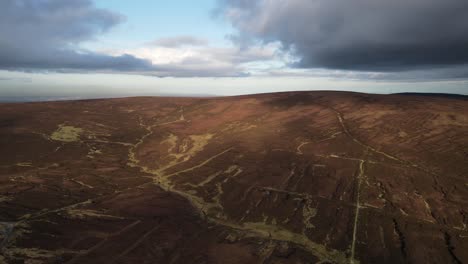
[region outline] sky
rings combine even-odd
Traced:
[[[468,94],[468,2],[456,0],[346,0],[174,0],[170,1],[154,0],[1,0],[0,5],[0,98],[23,97],[53,97],[76,98],[152,95],[199,96],[247,94],[297,90],[340,90],[376,93],[423,92]]]

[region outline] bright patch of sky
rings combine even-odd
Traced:
[[[195,1],[179,0],[173,0],[169,1],[161,0],[141,0],[137,1],[119,0],[95,0],[96,7],[112,10],[126,17],[126,21],[115,28],[108,34],[100,38],[98,42],[87,43],[87,47],[93,47],[98,49],[119,48],[128,48],[138,46],[156,39],[181,36],[195,36],[199,38],[206,39],[213,45],[228,45],[231,43],[226,39],[226,35],[234,33],[230,23],[219,18],[214,18],[213,13],[216,4],[216,0],[199,0]]]

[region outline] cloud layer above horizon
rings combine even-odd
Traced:
[[[218,0],[214,22],[228,21],[237,32],[226,37],[233,42],[229,45],[213,45],[208,36],[176,35],[150,39],[143,43],[135,43],[130,47],[108,47],[104,49],[82,48],[88,43],[98,42],[100,38],[129,19],[115,11],[96,7],[95,2],[91,0],[2,0],[0,7],[0,70],[35,72],[126,73],[162,77],[232,77],[257,76],[312,76],[366,80],[455,80],[468,79],[468,2],[456,0],[396,0],[392,1],[376,0]],[[187,25],[188,31],[197,25]]]

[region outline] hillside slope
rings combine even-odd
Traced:
[[[468,101],[465,96],[456,98],[418,95],[372,95],[338,92],[292,92],[285,93],[219,98],[133,98],[40,103],[0,104],[0,263],[22,263],[27,260],[43,263],[390,263],[468,263],[468,185]]]

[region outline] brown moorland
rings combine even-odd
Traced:
[[[217,98],[176,98],[150,97],[34,103],[0,104],[0,263],[468,263],[468,98],[431,95],[374,95],[340,92],[289,92],[283,93]]]

